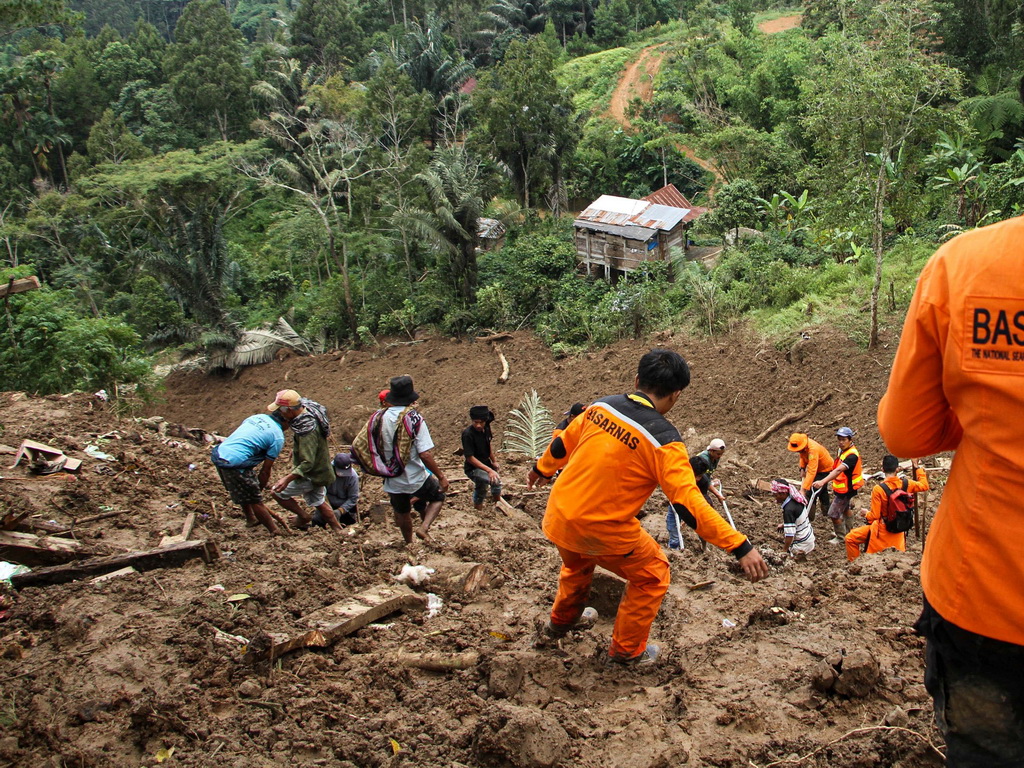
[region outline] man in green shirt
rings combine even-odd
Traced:
[[[312,518],[312,513],[304,513],[295,497],[302,496],[307,505],[320,510],[322,518],[339,534],[343,529],[326,499],[326,488],[335,478],[327,439],[330,429],[326,408],[320,404],[307,398],[300,398],[297,393],[291,392],[303,409],[300,415],[292,420],[291,427],[294,436],[291,471],[271,487],[272,494],[281,506],[295,514],[292,524],[301,529],[307,528]]]

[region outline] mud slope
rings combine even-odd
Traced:
[[[680,350],[692,362],[695,381],[671,415],[692,451],[719,435],[730,444],[721,471],[736,522],[774,562],[772,577],[755,586],[741,580],[718,550],[700,554],[691,535],[684,553],[672,558],[673,584],[652,633],[666,650],[666,663],[641,671],[603,664],[616,600],[614,585],[602,580],[593,597],[603,616],[593,629],[570,635],[557,647],[534,651],[531,640],[553,597],[559,558],[538,530],[546,495],[525,495],[526,459],[501,457],[515,512],[474,511],[465,482],[441,515],[435,548],[398,549],[394,524],[376,514],[340,540],[320,530],[272,539],[238,519],[209,464],[202,433],[171,428],[160,434],[82,395],[47,398],[0,395],[3,442],[13,446],[29,436],[85,459],[77,479],[29,479],[21,467],[2,471],[0,503],[60,523],[112,510],[123,514],[75,527],[82,545],[104,552],[153,547],[192,510],[200,516],[193,536],[217,541],[221,558],[109,580],[30,588],[6,597],[0,633],[0,765],[77,766],[232,766],[325,765],[358,766],[697,766],[764,767],[803,757],[802,766],[940,766],[923,685],[921,644],[909,630],[917,612],[920,543],[912,539],[909,552],[875,555],[849,567],[839,549],[824,544],[804,563],[783,563],[776,540],[777,511],[767,497],[743,495],[748,478],[795,471],[784,428],[759,445],[750,441],[767,426],[825,394],[833,396],[798,425],[825,440],[838,423],[854,425],[869,467],[876,468],[882,449],[872,421],[892,352],[873,357],[823,332],[789,356],[746,335],[699,341],[665,336],[650,341]],[[152,408],[172,423],[223,433],[270,402],[276,388],[291,387],[330,406],[340,439],[364,417],[389,375],[412,373],[443,464],[456,469],[458,436],[469,405],[488,402],[498,415],[499,441],[510,408],[533,387],[552,409],[630,388],[635,364],[648,343],[625,343],[582,358],[555,360],[532,335],[518,334],[502,344],[512,372],[508,384],[496,384],[500,364],[489,345],[440,339],[378,351],[356,351],[312,359],[292,357],[229,377],[177,376],[168,381],[166,401]],[[396,613],[324,650],[299,650],[272,663],[247,664],[238,645],[217,641],[217,631],[252,639],[267,632],[297,633],[303,615],[385,583],[408,562],[426,564],[444,576],[481,562],[496,578],[492,586],[470,597],[448,579],[420,588],[443,599],[439,614]],[[398,654],[436,653],[464,658],[474,651],[467,669],[440,673],[403,666]],[[653,498],[643,524],[664,541],[663,500]],[[383,499],[379,481],[366,481],[364,511]],[[837,691],[818,692],[811,681],[831,682],[833,664],[842,668]],[[92,442],[115,460],[95,461],[83,452]],[[687,587],[713,580],[704,592]]]

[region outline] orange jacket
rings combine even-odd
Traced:
[[[821,472],[829,472],[834,466],[832,457],[827,448],[812,439],[808,438],[806,448],[798,453],[800,466],[804,471],[802,487],[805,492],[810,492],[812,483],[815,479],[815,475]]]
[[[864,481],[861,457],[857,448],[851,445],[848,449],[839,453],[832,468],[833,470],[845,464],[844,460],[851,455],[856,455],[856,462],[852,472],[848,468],[839,473],[832,481],[832,489],[838,495],[851,495],[864,486]]]
[[[901,551],[906,551],[905,533],[893,533],[888,530],[881,518],[882,512],[885,507],[887,495],[880,484],[876,484],[872,489],[870,510],[866,513],[866,519],[870,527],[870,536],[867,552],[872,553],[881,551],[888,548],[895,548]],[[919,467],[916,474],[916,480],[908,480],[907,491],[912,494],[929,490],[929,485],[925,471]],[[902,488],[902,480],[897,477],[886,477],[883,482],[893,491]]]
[[[733,530],[707,502],[696,485],[686,448],[677,431],[641,394],[611,396],[595,402],[551,443],[537,463],[536,472],[548,477],[563,469],[551,491],[543,523],[544,535],[559,547],[590,556],[629,554],[639,543],[643,529],[636,516],[658,484],[684,520],[704,539],[741,557],[753,548],[743,534]]]
[[[1019,482],[1024,470],[1024,455],[1019,449],[1021,424],[1024,420],[1024,252],[1024,216],[962,234],[939,249],[922,272],[907,316],[885,396],[878,407],[878,428],[889,450],[899,456],[917,457],[957,449],[941,502],[929,531],[922,566],[922,583],[927,599],[943,618],[966,630],[999,640],[1024,646],[1024,559],[1020,555],[1024,534],[1024,507]]]

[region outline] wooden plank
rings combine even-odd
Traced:
[[[495,501],[495,506],[509,516],[512,516],[518,512],[518,510],[502,498],[500,498],[496,503]]]
[[[304,648],[319,648],[328,647],[342,637],[349,635],[369,624],[397,611],[412,609],[423,610],[427,599],[403,585],[389,585],[372,588],[339,602],[320,609],[306,616],[302,620],[314,628],[292,636],[268,633],[254,639],[247,650],[244,659],[250,663],[265,660],[272,660],[292,651]]]
[[[42,537],[29,533],[14,531],[0,531],[0,550],[6,558],[16,562],[32,565],[48,562],[64,563],[91,554],[80,542],[70,539],[51,537]]]
[[[34,276],[17,279],[12,279],[5,283],[0,285],[0,298],[39,289],[40,285],[39,277]]]
[[[152,550],[124,553],[56,566],[36,569],[31,572],[12,576],[12,586],[16,589],[32,586],[42,586],[64,583],[98,575],[129,566],[141,572],[166,567],[176,567],[194,559],[201,558],[208,563],[219,558],[219,551],[213,542],[199,540],[178,543]]]
[[[192,533],[196,517],[195,513],[189,513],[186,517],[181,533],[173,536],[165,536],[162,538],[159,546],[163,547],[171,544],[183,542],[188,540]]]
[[[97,584],[127,575],[138,573],[138,572],[133,566],[127,566],[127,567],[96,577],[90,580],[90,584]]]

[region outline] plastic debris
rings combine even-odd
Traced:
[[[89,444],[84,448],[84,452],[92,458],[105,461],[116,461],[115,457],[102,451],[99,447]]]
[[[427,598],[427,609],[426,618],[429,619],[436,617],[440,612],[443,606],[443,602],[440,597],[432,593],[428,593]]]
[[[251,595],[244,593],[237,593],[229,596],[226,600],[228,602],[241,602],[247,599],[250,599]]]
[[[209,587],[206,591],[209,592],[221,592],[225,591],[224,586],[220,584],[216,584]]]
[[[246,638],[240,635],[231,634],[223,631],[218,628],[214,627],[215,633],[214,638],[215,642],[219,642],[225,644],[232,645],[236,644],[246,646],[250,643]]]
[[[396,582],[418,586],[428,581],[430,576],[435,573],[435,569],[420,565],[414,566],[406,563],[399,574],[392,577]]]
[[[109,400],[108,395],[105,389],[102,389],[94,393],[94,397],[100,401],[105,402]]]
[[[0,561],[0,581],[4,581],[9,583],[12,576],[28,572],[32,569],[26,566],[4,561]]]
[[[190,471],[194,471],[196,468],[196,464],[192,463],[191,462],[188,466],[188,470]]]
[[[736,622],[735,622],[730,619],[722,619],[722,626],[726,628],[733,628],[737,626]]]

